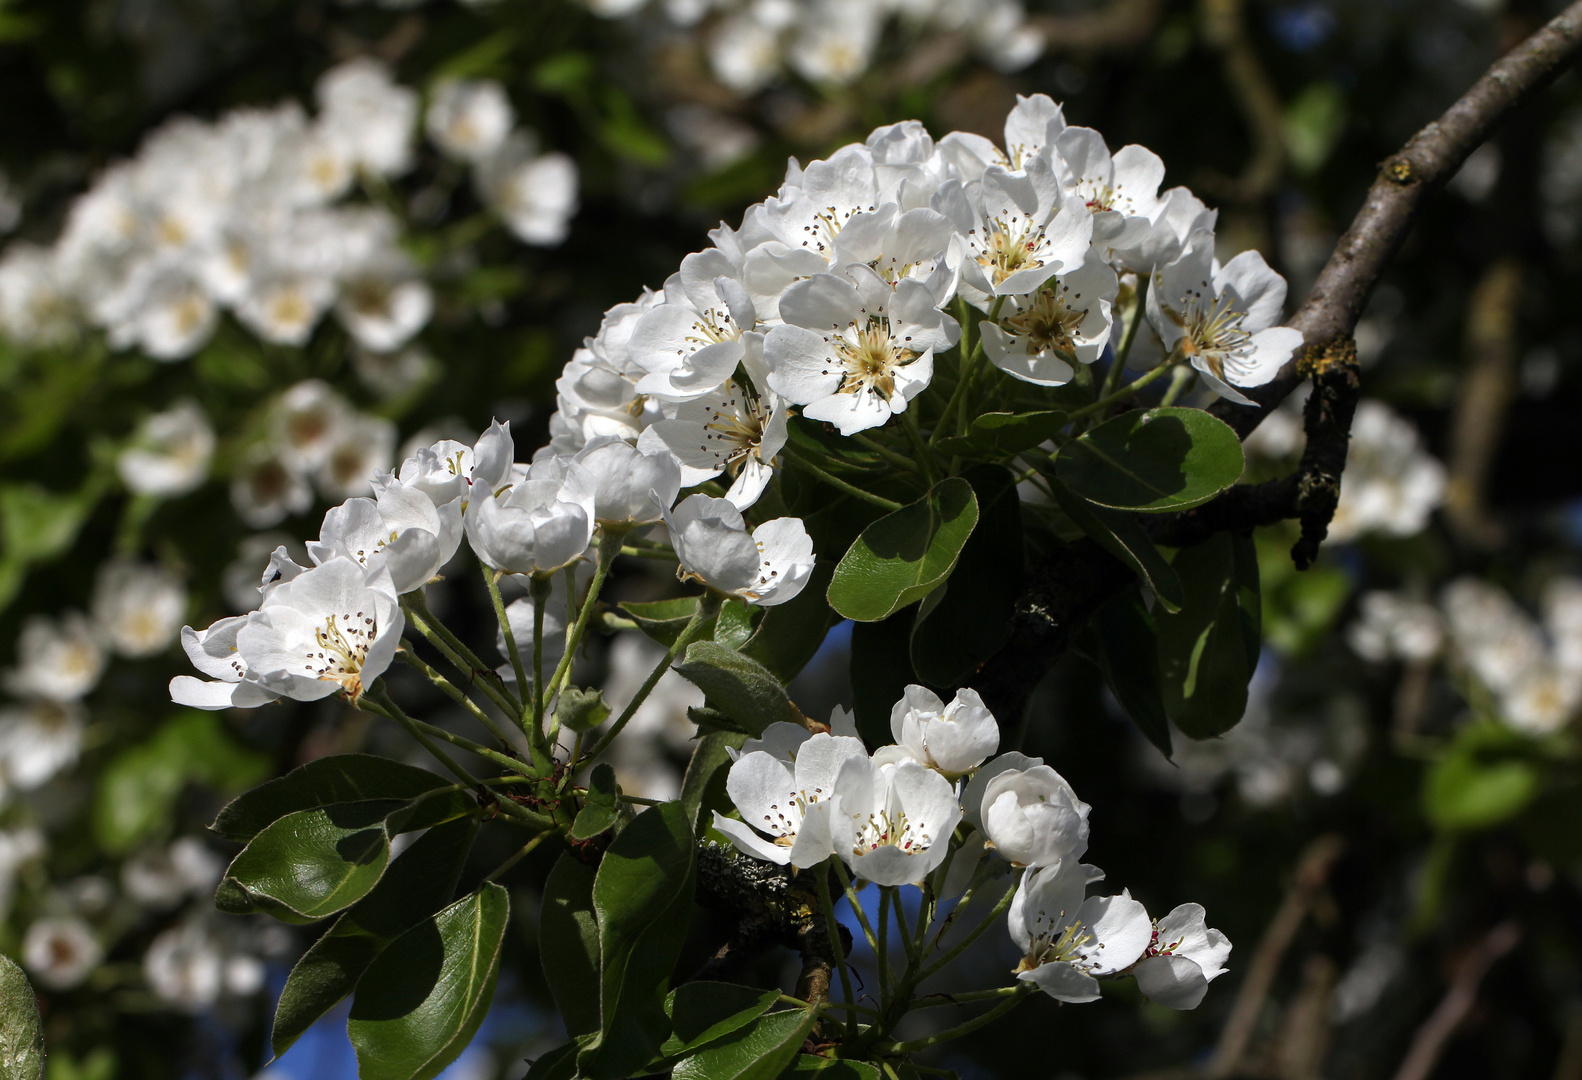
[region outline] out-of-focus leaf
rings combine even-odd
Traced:
[[[593,904],[594,870],[569,853],[560,856],[545,883],[540,917],[539,938],[540,958],[545,978],[570,1035],[588,1035],[599,1029],[599,928]]]
[[[1054,464],[1057,477],[1073,493],[1101,506],[1136,512],[1166,512],[1188,508],[1206,502],[1239,479],[1246,464],[1239,439],[1230,427],[1201,409],[1167,407],[1129,412],[1102,423],[1061,448]]]
[[[287,814],[261,831],[233,861],[225,874],[225,882],[244,891],[253,905],[287,922],[312,922],[342,910],[361,899],[379,882],[389,861],[389,839],[384,819],[401,804],[380,800],[361,803],[345,803]]]
[[[770,723],[792,719],[791,706],[784,688],[771,672],[756,660],[711,641],[696,641],[687,647],[683,662],[675,666],[676,671],[703,690],[710,704],[735,720],[750,734],[757,735]]]
[[[55,558],[70,548],[101,494],[101,485],[92,484],[77,492],[59,494],[51,492],[36,483],[0,485],[0,548],[7,558],[27,563]]]
[[[810,1008],[769,1013],[722,1039],[713,1042],[680,1061],[672,1072],[673,1080],[776,1080],[798,1054],[817,1018],[817,1010]]]
[[[1265,641],[1287,657],[1300,657],[1316,647],[1332,629],[1352,592],[1352,582],[1344,570],[1321,562],[1304,571],[1297,571],[1290,558],[1291,539],[1283,531],[1266,536],[1264,529],[1255,536],[1260,570],[1262,605],[1262,629]]]
[[[210,829],[224,838],[244,843],[274,821],[291,812],[340,803],[373,800],[408,800],[448,785],[452,782],[430,771],[376,755],[350,754],[318,758],[235,798],[220,811]]]
[[[861,622],[881,621],[911,603],[921,599],[949,577],[978,520],[978,503],[971,485],[959,476],[940,481],[924,498],[883,517],[866,527],[838,564],[826,593],[831,607],[845,617]]]
[[[1285,145],[1291,163],[1299,174],[1313,174],[1324,164],[1345,127],[1347,112],[1345,98],[1339,87],[1328,81],[1310,83],[1292,99],[1285,112]]]
[[[509,918],[509,900],[505,889],[492,882],[404,932],[382,951],[359,979],[347,1027],[357,1055],[359,1080],[430,1080],[456,1058],[476,1034],[492,1001],[499,970],[499,956]]]
[[[1425,776],[1422,802],[1425,815],[1438,829],[1464,831],[1490,828],[1514,818],[1534,800],[1542,786],[1543,770],[1524,740],[1499,724],[1474,724],[1462,729],[1443,757],[1434,763]]]
[[[1257,666],[1261,642],[1260,629],[1261,608],[1256,555],[1249,537],[1221,533],[1198,545],[1180,550],[1172,566],[1183,586],[1184,601],[1179,613],[1155,612],[1155,619],[1166,710],[1183,734],[1199,739],[1214,737],[1237,725],[1246,710],[1248,684]]]
[[[7,1080],[41,1080],[44,1068],[44,1044],[41,1020],[35,996],[22,970],[9,958],[0,953],[0,1076]]]
[[[941,439],[937,449],[946,454],[973,457],[1001,459],[1029,450],[1054,437],[1067,424],[1066,413],[1059,411],[1043,411],[1020,414],[993,412],[976,416],[965,435]]]
[[[607,763],[600,763],[594,767],[588,785],[588,793],[568,835],[575,840],[587,840],[609,829],[618,819],[618,789],[613,768]]]

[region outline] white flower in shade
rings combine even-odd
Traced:
[[[1087,848],[1089,805],[1079,800],[1070,785],[1050,767],[1039,763],[1023,767],[995,768],[1011,755],[1005,755],[978,774],[990,773],[980,788],[977,776],[966,792],[969,801],[981,790],[981,798],[974,804],[990,847],[1015,865],[1036,866],[1051,865],[1063,859],[1080,858]]]
[[[224,861],[197,838],[189,836],[179,838],[166,847],[145,849],[126,861],[121,869],[121,885],[126,894],[137,903],[156,909],[170,909],[189,896],[196,896],[212,890],[220,880],[225,866]]]
[[[56,252],[24,241],[8,244],[0,261],[0,325],[12,339],[25,345],[41,347],[66,345],[77,337],[81,326],[80,309],[71,292]]]
[[[897,749],[903,751],[907,757],[937,771],[952,780],[976,769],[999,747],[998,723],[975,690],[961,689],[948,705],[926,687],[914,684],[906,686],[903,698],[892,707],[890,722]]]
[[[465,504],[477,488],[477,494],[492,494],[502,487],[511,471],[514,447],[508,424],[494,421],[472,447],[447,439],[419,448],[401,464],[398,476],[400,486],[423,492],[437,508],[459,499]]]
[[[1108,342],[1112,326],[1112,305],[1118,291],[1118,280],[1113,270],[1090,248],[1082,264],[1068,273],[1059,274],[1030,294],[1006,297],[997,321],[983,321],[980,326],[985,353],[994,365],[1017,379],[1037,385],[1060,386],[1071,380],[1075,363],[1090,364],[1100,356]]]
[[[273,405],[270,416],[270,434],[280,456],[293,470],[304,471],[316,468],[326,460],[340,435],[340,430],[353,410],[344,398],[320,379],[310,379],[298,383],[287,389]]]
[[[305,512],[314,503],[312,490],[302,473],[285,462],[272,446],[258,445],[250,450],[233,477],[231,488],[232,503],[243,522],[254,528],[267,528],[278,524],[287,517]]]
[[[1489,688],[1500,694],[1517,689],[1530,672],[1536,671],[1547,659],[1547,648],[1540,629],[1504,590],[1476,578],[1462,577],[1445,586],[1440,601],[1448,633],[1460,660]]]
[[[762,750],[743,754],[733,763],[727,777],[727,791],[743,820],[737,821],[714,812],[714,828],[726,835],[739,850],[755,858],[800,869],[815,865],[836,852],[831,835],[831,799],[836,795],[836,781],[846,760],[868,761],[861,739],[816,734],[802,743],[793,763]]]
[[[655,523],[676,499],[682,480],[680,466],[664,447],[652,451],[636,448],[624,440],[613,436],[602,436],[591,441],[572,458],[592,477],[594,484],[594,518],[601,527],[616,529]]]
[[[526,133],[519,130],[507,137],[498,149],[478,164],[473,174],[480,198],[499,213],[513,233],[526,243],[542,246],[554,246],[564,240],[569,230],[569,222],[577,210],[578,172],[574,160],[559,151],[538,156]]]
[[[79,703],[39,700],[27,704],[0,709],[0,790],[9,785],[24,791],[36,789],[76,763],[81,751],[86,723],[85,715]]]
[[[909,400],[926,388],[932,377],[934,352],[955,345],[960,327],[936,308],[934,296],[916,279],[903,279],[893,287],[865,266],[852,266],[847,277],[820,273],[787,289],[779,305],[786,324],[770,329],[764,343],[769,388],[802,407],[807,418],[834,423],[844,436],[879,426],[906,409]]]
[[[192,1012],[200,1011],[214,1004],[219,998],[224,987],[224,959],[218,945],[198,919],[187,919],[155,936],[143,956],[144,975],[155,996],[168,1005]]]
[[[1346,637],[1353,650],[1366,660],[1381,662],[1391,659],[1419,662],[1431,659],[1439,653],[1445,635],[1438,610],[1430,604],[1387,591],[1374,590],[1362,594],[1359,600],[1359,620],[1347,628]]]
[[[1144,907],[1125,892],[1118,896],[1084,898],[1087,884],[1094,879],[1095,869],[1071,859],[1028,872],[1019,884],[1008,914],[1010,934],[1024,955],[1016,970],[1018,979],[1032,983],[1058,1001],[1077,1003],[1095,1001],[1101,996],[1096,976],[1111,975],[1132,965],[1150,944],[1153,926]]]
[[[1582,703],[1582,672],[1558,665],[1548,656],[1531,666],[1499,694],[1499,712],[1502,719],[1514,729],[1533,735],[1544,735],[1560,729],[1576,716]]]
[[[508,573],[552,573],[584,555],[595,529],[596,481],[590,472],[567,455],[541,458],[491,496],[476,490],[469,497],[465,513],[466,534],[474,552],[487,565]]]
[[[723,251],[713,248],[686,256],[678,273],[665,285],[665,302],[652,307],[634,325],[628,345],[630,360],[648,373],[637,382],[637,391],[670,400],[685,400],[718,388],[737,368],[749,351],[758,352],[762,342],[755,305],[741,280],[741,271]]]
[[[355,165],[379,176],[399,175],[410,168],[418,99],[414,90],[395,84],[387,67],[372,58],[361,57],[339,64],[322,75],[315,90],[321,110],[319,125],[334,139],[345,144]]]
[[[182,623],[186,605],[186,591],[180,579],[158,565],[137,563],[118,559],[102,564],[97,574],[92,608],[94,620],[111,649],[123,656],[143,657],[161,652],[175,640]]]
[[[315,472],[315,479],[320,490],[330,498],[345,498],[367,493],[378,475],[392,465],[398,432],[394,423],[381,417],[364,414],[351,414],[337,427],[325,457]]]
[[[832,811],[835,850],[855,876],[881,885],[898,885],[922,882],[948,855],[951,835],[963,815],[952,784],[937,772],[913,760],[885,766],[865,757],[844,762],[834,784],[838,801]],[[807,751],[805,747],[798,754],[799,763]]]
[[[387,568],[397,595],[408,593],[428,582],[455,552],[462,536],[461,507],[459,498],[438,509],[423,492],[407,488],[386,474],[380,474],[378,499],[354,498],[326,513],[318,542],[308,543],[309,556],[319,565],[338,557],[350,558],[372,572]]]
[[[236,637],[237,654],[246,668],[246,676],[276,694],[304,701],[317,700],[341,691],[354,702],[388,667],[398,647],[404,623],[387,570],[371,574],[352,558],[334,558],[271,588],[259,610],[245,617]]]
[[[363,349],[387,353],[401,348],[428,323],[433,310],[433,292],[408,258],[398,252],[387,251],[380,254],[344,276],[335,309],[338,319]]]
[[[701,581],[710,587],[761,606],[774,606],[788,601],[800,593],[812,573],[815,561],[812,542],[800,518],[784,517],[765,522],[749,534],[740,511],[729,501],[694,493],[663,516],[680,565],[681,576]]]
[[[25,620],[16,646],[17,666],[4,674],[6,689],[20,697],[68,703],[82,698],[97,685],[105,663],[104,651],[92,624],[79,612],[66,612],[58,620],[34,614]]]
[[[1575,671],[1582,671],[1582,581],[1571,577],[1557,577],[1546,584],[1542,597],[1544,625],[1549,635],[1555,660],[1561,667]]]
[[[835,705],[828,724],[823,726],[823,732],[798,723],[779,721],[769,724],[758,738],[747,738],[739,750],[726,749],[734,761],[747,753],[758,751],[767,752],[787,762],[793,762],[801,745],[816,734],[826,733],[849,738],[860,738],[855,722],[854,712]]]
[[[440,370],[439,362],[421,345],[411,345],[394,351],[382,352],[360,347],[352,351],[352,365],[360,381],[382,399],[394,399],[416,391],[434,381]]]
[[[1046,95],[1036,94],[1029,96],[1017,95],[1017,103],[1008,114],[1004,129],[1004,151],[983,135],[958,131],[950,133],[940,140],[941,152],[965,181],[980,180],[987,166],[998,165],[1011,172],[1021,171],[1029,160],[1036,156],[1044,156],[1066,126],[1061,106]]]
[[[1327,534],[1332,541],[1346,541],[1368,534],[1410,537],[1421,532],[1444,500],[1447,478],[1443,464],[1425,450],[1415,426],[1382,402],[1372,399],[1359,401],[1354,415],[1341,494]]]
[[[194,282],[183,274],[165,274],[150,286],[140,311],[136,315],[132,332],[134,340],[145,354],[159,360],[177,360],[190,356],[209,340],[218,322],[219,310],[210,297]]]
[[[563,653],[569,617],[564,575],[556,575],[552,580],[551,593],[545,607],[543,624],[545,663],[554,663]],[[526,661],[530,661],[534,648],[535,608],[532,597],[520,597],[506,606],[507,621],[517,644],[518,654]],[[509,660],[510,653],[503,630],[496,629],[496,649],[505,662],[495,670],[506,681],[515,681],[515,666]],[[533,677],[529,664],[528,677]]]
[[[814,83],[850,84],[867,69],[878,41],[884,14],[878,4],[854,3],[849,0],[812,0],[802,18],[797,20],[795,35],[786,51],[787,62],[798,74]]]
[[[767,388],[767,371],[760,357],[749,356],[743,363],[752,380],[730,378],[717,390],[667,408],[668,416],[645,429],[637,442],[640,449],[665,449],[680,464],[682,488],[695,486],[723,473],[732,479],[726,498],[743,511],[755,503],[772,479],[775,460],[787,439],[787,405],[780,396]]]
[[[446,78],[434,85],[425,120],[427,134],[443,153],[455,160],[469,163],[483,160],[498,150],[514,126],[515,114],[503,85],[493,79],[464,79]]]
[[[172,701],[187,707],[210,711],[232,708],[253,708],[277,700],[282,695],[265,687],[250,675],[247,662],[238,650],[238,635],[251,617],[244,615],[221,619],[202,631],[183,626],[181,637],[183,648],[194,667],[210,679],[201,679],[184,675],[174,677],[168,686]]]
[[[80,985],[103,960],[103,949],[89,926],[80,919],[73,917],[46,917],[34,921],[28,928],[22,940],[21,959],[33,979],[48,990],[65,991]]]
[[[1225,973],[1225,963],[1232,949],[1231,943],[1220,931],[1206,926],[1204,908],[1196,903],[1182,904],[1154,923],[1148,945],[1132,971],[1142,992],[1154,1002],[1175,1009],[1195,1009],[1206,995],[1208,983]]]
[[[336,290],[333,282],[327,277],[312,275],[279,275],[255,283],[234,309],[238,319],[257,336],[272,344],[300,347],[306,344],[319,320],[335,300]]]
[[[1158,191],[1165,174],[1165,165],[1157,155],[1139,145],[1126,146],[1112,156],[1099,132],[1087,127],[1067,127],[1056,136],[1052,161],[1063,191],[1077,194],[1094,217],[1092,244],[1106,258],[1113,258],[1130,269],[1147,274],[1155,268],[1151,257],[1146,263],[1136,257],[1144,253],[1156,257],[1150,238],[1163,207]]]
[[[954,182],[943,186],[934,203],[967,239],[967,252],[962,268],[962,285],[971,290],[991,297],[1032,293],[1057,273],[1081,266],[1092,238],[1093,220],[1080,197],[1062,192],[1046,159],[1034,156],[1016,173],[994,164],[985,169],[982,179],[964,188]]]
[[[1221,267],[1213,257],[1213,235],[1202,231],[1194,236],[1180,257],[1156,272],[1146,305],[1149,320],[1170,354],[1189,360],[1219,395],[1243,405],[1253,403],[1236,389],[1262,386],[1271,380],[1304,340],[1300,331],[1278,325],[1286,294],[1286,283],[1256,251],[1245,251]]]
[[[215,434],[203,410],[192,400],[182,400],[166,411],[149,415],[141,421],[116,461],[117,473],[133,493],[168,497],[184,494],[201,485],[207,477],[215,445]]]

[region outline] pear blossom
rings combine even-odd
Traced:
[[[121,655],[134,658],[155,655],[175,641],[181,625],[187,600],[186,591],[179,578],[162,567],[117,559],[103,564],[97,573],[92,610],[94,620],[110,648]]]
[[[281,273],[254,283],[234,309],[239,320],[261,339],[272,344],[299,347],[306,345],[321,317],[333,304],[336,294],[334,282],[329,277],[311,274]]]
[[[352,366],[359,380],[379,397],[386,400],[399,398],[431,383],[440,372],[438,361],[418,343],[390,351],[378,351],[360,346],[352,351]]]
[[[79,702],[36,700],[22,705],[0,708],[0,793],[9,786],[24,791],[36,789],[75,764],[81,751],[86,727],[86,715]]]
[[[843,762],[835,781],[836,803],[832,811],[835,852],[857,877],[882,885],[919,883],[941,864],[949,851],[950,837],[963,815],[952,784],[939,773],[913,760],[885,765],[864,756]],[[805,748],[798,752],[798,763],[808,753]]]
[[[209,915],[190,916],[156,936],[143,956],[144,975],[156,997],[167,1004],[195,1014],[211,1007],[223,996],[249,996],[262,988],[266,973],[262,959],[236,947],[238,943],[221,931],[221,925]]]
[[[570,220],[577,210],[577,168],[570,156],[557,152],[539,155],[525,132],[518,130],[506,138],[497,150],[479,163],[474,170],[475,185],[482,200],[497,210],[509,228],[524,242],[540,246],[557,246],[568,234]]]
[[[1074,374],[1073,362],[1090,364],[1099,358],[1109,341],[1112,325],[1112,306],[1120,286],[1113,270],[1090,248],[1080,266],[1052,278],[1031,294],[1005,297],[997,320],[986,320],[979,325],[985,353],[994,365],[1019,380],[1037,385],[1058,386],[1069,382]]]
[[[568,456],[550,456],[535,462],[521,475],[513,477],[491,496],[479,491],[469,497],[465,513],[466,534],[474,552],[487,565],[508,573],[550,573],[583,556],[594,534],[597,479],[588,470]]]
[[[340,691],[353,701],[388,668],[399,644],[404,622],[387,570],[370,575],[359,562],[339,556],[272,587],[259,610],[244,617],[236,636],[236,653],[246,667],[246,675],[273,693],[303,701],[317,700]]]
[[[287,464],[273,446],[261,443],[249,450],[231,482],[231,502],[244,523],[254,528],[268,528],[278,524],[286,518],[306,511],[313,504],[313,492],[304,475]]]
[[[1035,156],[1048,156],[1049,150],[1066,126],[1062,106],[1043,93],[1026,96],[1018,94],[1016,105],[1009,111],[1003,130],[1004,150],[982,135],[959,131],[950,133],[939,141],[940,149],[964,182],[981,180],[985,169],[991,165],[998,165],[1010,172],[1019,172]]]
[[[336,429],[323,459],[314,474],[319,489],[330,497],[345,498],[364,494],[369,491],[375,477],[392,465],[397,434],[395,425],[385,418],[355,412],[346,417]]]
[[[673,457],[662,447],[650,452],[613,436],[603,436],[590,441],[572,460],[587,471],[594,484],[594,518],[602,528],[622,529],[658,522],[667,507],[674,502],[682,482],[681,470]]]
[[[21,958],[31,977],[44,988],[57,991],[69,990],[81,984],[104,959],[104,950],[89,925],[74,916],[53,916],[39,919],[30,924],[22,939]]]
[[[145,849],[126,861],[121,868],[121,883],[125,894],[138,903],[156,909],[171,909],[188,897],[209,892],[219,883],[225,867],[225,863],[198,838],[186,835],[177,839],[167,846]]]
[[[446,78],[434,86],[425,118],[425,128],[429,137],[452,160],[472,163],[485,159],[498,150],[512,129],[516,117],[503,85],[493,79],[464,79]]]
[[[793,762],[800,747],[814,735],[821,733],[817,728],[787,721],[777,721],[766,726],[759,737],[746,739],[738,750],[726,749],[734,761],[748,753],[759,751],[767,752],[787,762]],[[824,727],[830,735],[860,739],[853,712],[838,705],[833,708],[829,722]]]
[[[337,557],[350,558],[369,570],[387,569],[397,595],[413,591],[429,581],[454,554],[462,535],[461,507],[459,497],[438,509],[424,493],[405,487],[387,474],[380,474],[378,499],[354,498],[326,513],[318,542],[308,543],[309,555],[318,566]]]
[[[281,460],[294,470],[310,470],[318,467],[327,459],[340,434],[340,430],[353,411],[345,399],[322,380],[310,379],[297,383],[284,392],[271,408],[270,424],[273,443],[278,446]]]
[[[200,710],[213,711],[231,708],[253,708],[276,700],[283,695],[263,686],[259,680],[251,676],[247,660],[238,650],[238,635],[250,620],[248,615],[223,618],[202,631],[183,626],[181,641],[190,662],[207,680],[185,675],[175,676],[168,685],[171,698],[175,703]]]
[[[67,612],[57,619],[36,615],[29,616],[24,622],[17,644],[17,666],[5,673],[3,679],[6,689],[20,697],[41,699],[54,702],[71,702],[82,698],[97,685],[105,663],[104,651],[93,624],[79,612]]]
[[[182,399],[167,410],[145,416],[116,460],[116,469],[123,482],[133,493],[169,497],[187,493],[202,484],[207,477],[216,441],[214,431],[202,409],[191,399]]]
[[[433,293],[409,259],[399,253],[380,251],[344,275],[335,308],[337,318],[363,349],[387,353],[399,349],[427,324],[433,310]]]
[[[812,573],[815,560],[811,540],[800,518],[784,517],[765,522],[749,534],[740,512],[730,501],[694,493],[663,516],[684,577],[700,581],[717,590],[761,606],[774,606],[788,601],[800,593]]]
[[[812,866],[835,853],[830,810],[844,762],[855,760],[867,763],[867,753],[860,739],[823,734],[812,736],[801,745],[794,762],[788,762],[766,751],[745,752],[732,765],[727,776],[727,792],[742,817],[741,822],[715,812],[712,824],[743,853],[769,862],[801,868]]]
[[[1032,983],[1056,1000],[1073,1003],[1091,1002],[1101,997],[1097,977],[1116,973],[1136,963],[1152,940],[1153,925],[1143,906],[1124,891],[1119,896],[1085,897],[1086,885],[1094,879],[1094,868],[1078,863],[1074,857],[1029,872],[1021,879],[1007,915],[1011,936],[1024,955],[1016,970],[1018,980]]]
[[[997,722],[976,691],[966,688],[959,691],[948,705],[926,687],[914,684],[906,686],[902,699],[893,706],[890,722],[897,749],[913,760],[937,771],[950,781],[976,769],[999,747],[999,730]]]
[[[1221,267],[1213,257],[1213,234],[1201,231],[1192,238],[1179,258],[1154,272],[1153,286],[1147,298],[1147,316],[1170,354],[1188,360],[1220,396],[1241,404],[1253,403],[1236,388],[1258,387],[1270,381],[1303,341],[1301,332],[1278,324],[1286,293],[1286,281],[1268,267],[1260,253],[1245,251]]]
[[[418,109],[417,93],[394,82],[386,66],[371,58],[361,57],[344,62],[324,73],[315,88],[321,109],[320,126],[331,138],[345,144],[355,165],[376,175],[389,176],[404,173],[411,165],[412,136]]]
[[[935,200],[935,207],[949,217],[966,240],[967,249],[962,267],[962,286],[988,297],[1030,294],[1059,272],[1075,269],[1084,259],[1093,234],[1093,219],[1080,196],[1062,192],[1052,168],[1043,157],[1033,156],[1016,173],[994,164],[985,169],[982,179],[964,188],[957,182],[946,183]]]
[[[1365,535],[1412,536],[1421,532],[1444,500],[1448,477],[1443,464],[1423,447],[1421,438],[1414,425],[1378,399],[1359,400],[1353,419],[1345,473],[1337,506],[1327,534],[1331,540],[1344,542]]]
[[[1364,659],[1379,662],[1394,658],[1417,662],[1431,659],[1439,653],[1445,635],[1439,611],[1431,604],[1382,590],[1372,590],[1362,594],[1358,602],[1360,619],[1347,628],[1346,636],[1351,648]]]
[[[1174,236],[1166,229],[1155,238],[1154,221],[1164,209],[1158,192],[1166,171],[1162,159],[1142,146],[1128,145],[1112,155],[1099,132],[1087,127],[1067,127],[1055,137],[1052,161],[1063,191],[1077,193],[1094,218],[1092,242],[1100,254],[1131,270],[1148,273],[1157,262],[1170,261],[1180,252],[1169,249]]]
[[[864,265],[848,267],[848,277],[820,273],[787,289],[779,307],[787,324],[771,328],[764,342],[769,388],[802,407],[804,417],[834,423],[844,436],[881,425],[904,409],[932,378],[934,352],[955,345],[960,327],[936,308],[934,297],[922,283],[907,277],[893,286]]]
[[[1180,1010],[1197,1008],[1206,994],[1209,982],[1223,974],[1232,945],[1222,932],[1206,926],[1204,910],[1201,905],[1191,903],[1178,906],[1164,917],[1154,922],[1149,942],[1141,958],[1132,970],[1141,991],[1156,1003]]]
[[[1089,805],[1079,800],[1070,785],[1049,766],[1040,764],[1022,768],[1009,768],[995,772],[982,787],[981,801],[977,803],[982,829],[991,848],[1015,865],[1046,866],[1064,859],[1080,858],[1087,846]],[[969,788],[968,797],[976,793]]]
[[[459,499],[465,504],[476,488],[480,494],[494,494],[504,485],[511,470],[514,447],[508,424],[494,421],[472,447],[448,438],[417,449],[400,466],[397,481],[402,488],[423,492],[437,509]]]
[[[687,255],[679,272],[666,283],[664,302],[649,309],[633,326],[629,346],[631,360],[648,373],[637,382],[637,392],[672,400],[685,400],[719,387],[735,371],[748,352],[758,353],[762,343],[756,308],[741,279],[742,271],[718,247]]]

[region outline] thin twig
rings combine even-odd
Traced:
[[[1417,1032],[1406,1057],[1395,1075],[1395,1080],[1427,1080],[1437,1064],[1447,1042],[1464,1021],[1476,1003],[1479,985],[1493,964],[1513,949],[1521,939],[1521,928],[1513,921],[1504,921],[1492,928],[1461,961],[1444,997]]]

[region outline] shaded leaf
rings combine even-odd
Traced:
[[[865,528],[837,565],[827,592],[829,605],[845,617],[862,622],[878,621],[927,595],[949,576],[978,520],[978,503],[970,483],[958,476],[938,483],[924,498],[883,517]]]
[[[1178,613],[1157,612],[1155,618],[1166,710],[1181,732],[1196,739],[1215,737],[1238,724],[1246,709],[1248,684],[1259,662],[1261,609],[1256,555],[1250,538],[1220,532],[1201,544],[1179,551],[1173,565],[1184,589],[1184,603]]]
[[[710,705],[736,720],[748,734],[757,735],[770,723],[790,720],[792,716],[790,701],[778,679],[758,661],[712,641],[696,641],[687,647],[683,661],[675,666],[676,671],[703,690]]]
[[[529,1069],[522,1080],[572,1080],[576,1075],[576,1067],[577,1053],[580,1047],[578,1042],[570,1042],[544,1053],[531,1062]]]
[[[670,994],[666,1006],[674,1031],[664,1045],[665,1056],[677,1056],[688,1053],[745,1026],[770,1009],[779,997],[779,990],[763,990],[731,983],[702,980],[683,984]]]
[[[854,623],[851,634],[849,671],[853,689],[853,709],[860,734],[871,748],[894,742],[890,727],[890,714],[893,704],[902,697],[905,686],[918,681],[910,661],[910,640],[915,610],[904,610],[888,619],[874,623]]]
[[[676,640],[696,613],[701,598],[694,596],[660,601],[638,603],[630,602],[619,604],[619,610],[634,621],[642,632],[668,649]],[[713,619],[705,621],[698,633],[700,637],[712,633]]]
[[[1539,762],[1530,757],[1530,748],[1499,724],[1474,724],[1460,730],[1447,752],[1427,771],[1422,792],[1423,813],[1433,825],[1446,830],[1474,830],[1492,827],[1514,818],[1536,798],[1542,786],[1543,773]]]
[[[376,755],[350,754],[318,758],[235,798],[220,811],[210,829],[224,838],[245,843],[275,820],[292,812],[340,803],[373,800],[408,800],[432,790],[451,785],[451,781],[430,771]]]
[[[1066,412],[1058,411],[1042,411],[1020,414],[993,412],[976,416],[965,435],[942,439],[937,445],[941,453],[971,457],[1005,458],[1036,447],[1058,434],[1067,424]]]
[[[800,673],[819,651],[836,616],[829,609],[826,593],[836,565],[831,561],[819,560],[800,594],[788,602],[765,609],[752,636],[738,651],[762,663],[783,684],[787,684]]]
[[[606,763],[600,763],[594,767],[588,785],[588,793],[569,833],[572,839],[585,840],[604,832],[616,823],[618,815],[618,790],[613,767]]]
[[[287,814],[264,829],[237,855],[226,872],[224,882],[243,891],[254,906],[287,922],[312,922],[344,909],[366,895],[382,877],[389,859],[389,837],[383,819],[401,804],[383,800],[358,803],[346,803]]]
[[[680,801],[688,821],[692,823],[695,832],[701,833],[700,819],[705,823],[712,820],[705,812],[712,809],[729,810],[729,800],[724,787],[731,760],[729,749],[738,749],[745,740],[745,734],[726,732],[711,732],[698,739],[683,778]]]
[[[808,1054],[801,1054],[787,1071],[781,1075],[787,1080],[810,1080],[815,1076],[822,1080],[880,1080],[881,1074],[877,1066],[864,1061],[848,1059],[826,1058]]]
[[[1201,409],[1167,407],[1129,412],[1104,422],[1061,448],[1055,462],[1056,476],[1074,493],[1101,506],[1138,512],[1167,512],[1200,505],[1237,481],[1246,465],[1240,441],[1230,427]]]
[[[1169,760],[1173,751],[1169,720],[1164,704],[1156,635],[1153,620],[1134,590],[1128,590],[1106,602],[1095,615],[1093,625],[1100,668],[1110,691],[1142,733]]]
[[[44,1045],[41,1021],[36,998],[22,970],[9,958],[0,953],[0,1076],[7,1080],[38,1080],[44,1075]]]
[[[1180,611],[1184,595],[1178,575],[1130,513],[1099,507],[1075,495],[1057,480],[1051,484],[1051,490],[1062,511],[1092,539],[1129,566],[1142,582],[1169,612]]]
[[[681,1060],[672,1072],[672,1080],[776,1080],[799,1053],[817,1018],[817,1010],[809,1008],[769,1013],[760,1017],[749,1026],[740,1029]]]
[[[545,883],[540,917],[539,936],[540,961],[548,986],[570,1034],[577,1036],[596,1032],[599,1027],[599,945],[598,926],[593,904],[594,870],[568,853],[560,856]]]

